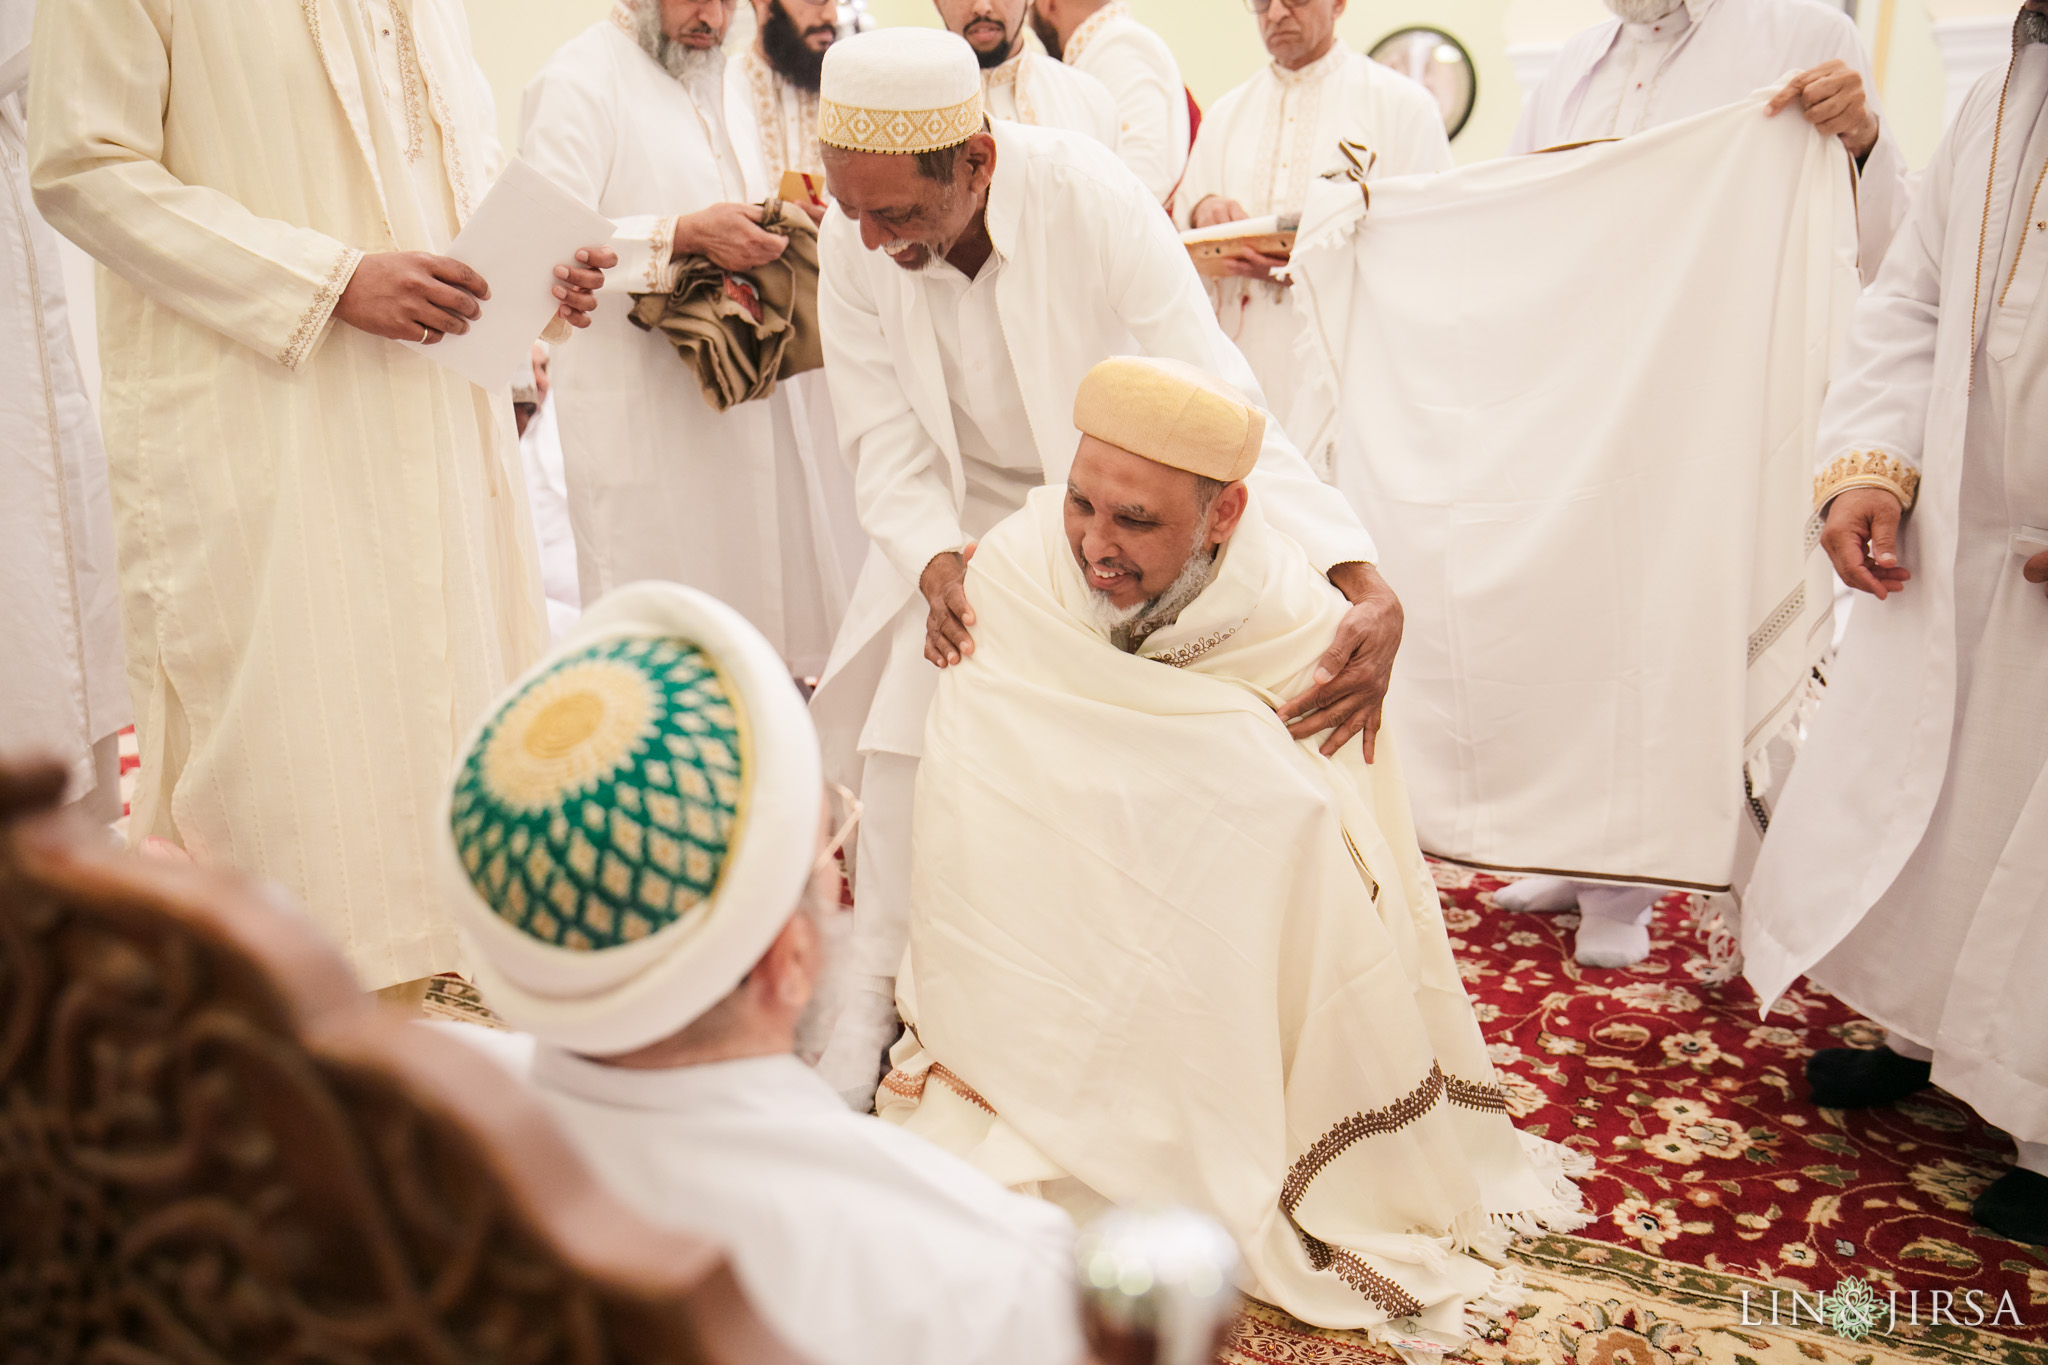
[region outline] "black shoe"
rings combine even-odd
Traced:
[[[1974,1202],[1972,1212],[1977,1222],[1995,1233],[2023,1243],[2048,1246],[2048,1176],[2015,1167],[1989,1186]]]
[[[1821,1050],[1808,1058],[1805,1073],[1811,1089],[1811,1101],[1819,1107],[1840,1109],[1890,1105],[1930,1085],[1931,1063],[1906,1058],[1884,1047],[1872,1049],[1840,1048]]]

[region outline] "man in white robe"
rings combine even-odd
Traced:
[[[1828,512],[1823,542],[1845,581],[1876,599],[1859,604],[1830,677],[1830,687],[1763,846],[1744,912],[1746,975],[1768,1005],[1804,972],[1887,1029],[1887,1045],[1874,1051],[1823,1050],[1808,1062],[1815,1102],[1832,1107],[1891,1103],[1932,1082],[1948,1090],[2017,1140],[2016,1166],[1976,1199],[1977,1220],[2007,1237],[2048,1245],[2048,859],[2048,599],[2048,289],[2048,203],[2040,198],[2048,152],[2048,2],[2031,0],[2017,18],[2012,66],[1972,89],[1935,154],[1878,280],[1858,305],[1849,351],[1828,395],[1814,493]]]
[[[559,640],[581,611],[582,600],[577,581],[576,550],[568,509],[564,462],[550,376],[551,352],[546,342],[535,343],[530,381],[514,384],[512,395],[530,508],[535,531],[551,639]]]
[[[771,190],[780,186],[785,173],[793,171],[811,176],[822,185],[823,167],[816,135],[819,85],[823,54],[837,36],[838,0],[750,0],[756,15],[756,36],[727,67],[727,81],[751,107],[760,139],[764,169]]]
[[[0,387],[0,638],[8,642],[10,663],[0,681],[0,752],[48,754],[67,765],[71,799],[101,824],[119,819],[118,734],[131,718],[121,647],[113,524],[97,417],[82,381],[71,330],[71,309],[92,310],[92,299],[67,300],[56,237],[34,207],[28,181],[25,111],[34,0],[0,0],[0,176],[7,192],[0,196],[0,373],[9,377]]]
[[[976,655],[946,672],[931,711],[917,799],[911,937],[898,992],[909,1027],[878,1097],[879,1111],[1011,1183],[1076,1209],[1185,1203],[1218,1218],[1241,1245],[1248,1293],[1320,1326],[1366,1330],[1387,1345],[1457,1349],[1481,1318],[1517,1301],[1500,1262],[1513,1230],[1569,1230],[1587,1219],[1565,1174],[1566,1150],[1516,1134],[1450,949],[1434,883],[1414,838],[1397,759],[1383,741],[1375,763],[1291,737],[1273,707],[1309,676],[1345,603],[1242,480],[1258,458],[1266,417],[1191,365],[1123,356],[1094,367],[1073,402],[1080,439],[1065,487],[1043,487],[985,538],[968,578],[979,613]]]
[[[1772,116],[1795,103],[1823,131],[1840,135],[1857,166],[1861,265],[1865,282],[1873,279],[1908,202],[1905,156],[1883,120],[1874,94],[1869,63],[1854,24],[1837,6],[1808,0],[1606,0],[1613,15],[1567,40],[1539,87],[1528,96],[1509,146],[1510,155],[1629,135],[1735,102],[1765,87],[1782,86],[1781,97],[1766,107]]]
[[[464,331],[489,303],[489,283],[443,253],[487,188],[500,154],[473,75],[466,16],[451,0],[282,2],[45,0],[38,16],[28,122],[35,201],[51,224],[99,260],[103,418],[120,567],[123,633],[142,761],[129,832],[280,881],[338,941],[366,987],[425,992],[423,979],[458,966],[456,931],[438,906],[423,828],[468,720],[546,644],[545,623],[507,385],[486,392],[405,345]],[[598,243],[557,269],[560,321],[585,321],[612,254]]]
[[[961,1162],[873,1118],[853,1115],[791,1049],[820,971],[821,924],[838,913],[836,850],[851,828],[825,828],[817,738],[777,652],[733,610],[687,587],[642,583],[595,604],[551,656],[508,690],[465,747],[439,833],[450,894],[473,952],[484,997],[507,1022],[533,1036],[529,1078],[604,1183],[650,1218],[714,1237],[730,1251],[738,1279],[766,1320],[802,1358],[824,1365],[1075,1365],[1082,1355],[1072,1271],[1073,1224],[1054,1207],[1004,1190]]]
[[[1031,47],[1026,30],[1032,0],[933,0],[945,27],[967,40],[981,68],[985,112],[990,116],[1036,126],[1064,129],[1089,136],[1113,150],[1117,149],[1120,118],[1115,100],[1099,81]]]
[[[861,789],[868,811],[855,865],[856,929],[846,969],[860,980],[820,1066],[841,1093],[864,1105],[897,1026],[891,983],[903,951],[910,865],[910,809],[926,711],[941,666],[971,651],[972,610],[960,584],[974,539],[1021,506],[1031,488],[1063,479],[1073,451],[1072,396],[1087,368],[1111,354],[1143,353],[1185,359],[1253,393],[1257,382],[1219,330],[1186,251],[1150,193],[1114,155],[1073,134],[985,119],[974,53],[951,34],[904,27],[844,39],[827,54],[821,132],[835,209],[822,226],[820,314],[838,429],[855,466],[859,515],[874,544],[814,706],[834,778]],[[1287,702],[1285,714],[1301,736],[1325,733],[1330,748],[1377,733],[1380,701],[1400,634],[1400,604],[1372,567],[1374,547],[1341,495],[1317,480],[1275,425],[1253,478],[1272,516],[1353,602],[1323,660],[1328,679]]]
[[[1273,215],[1299,217],[1311,186],[1329,172],[1346,173],[1367,180],[1448,169],[1452,160],[1440,107],[1423,86],[1351,49],[1334,31],[1347,0],[1305,0],[1300,4],[1254,4],[1256,22],[1272,62],[1220,99],[1205,116],[1174,204],[1175,221],[1184,230]],[[1286,260],[1247,251],[1228,264],[1229,276],[1210,282],[1210,293],[1224,330],[1246,355],[1274,414],[1299,442],[1308,436],[1293,419],[1304,334],[1285,273]],[[1327,450],[1306,451],[1319,470],[1328,474]]]
[[[1120,118],[1116,148],[1120,157],[1164,205],[1170,201],[1187,163],[1191,143],[1189,99],[1178,64],[1165,39],[1131,15],[1128,0],[1035,0],[1031,8],[1032,26],[1051,56],[1098,80],[1113,98]]]
[[[822,464],[803,390],[793,384],[722,413],[712,409],[665,335],[632,324],[630,294],[668,291],[679,259],[696,254],[739,274],[779,257],[788,239],[760,228],[760,203],[774,193],[763,168],[751,103],[725,82],[722,42],[734,11],[732,0],[621,0],[611,17],[585,30],[556,53],[524,92],[520,140],[523,157],[614,222],[619,266],[583,343],[556,357],[554,380],[582,593],[587,603],[626,583],[654,578],[697,586],[738,608],[777,645],[797,677],[820,672],[844,611],[847,586],[833,545]]]

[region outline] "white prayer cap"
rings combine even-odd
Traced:
[[[587,611],[567,638],[494,705],[462,750],[442,825],[458,915],[486,1002],[513,1025],[573,1051],[596,1055],[625,1053],[672,1035],[732,991],[763,955],[797,907],[815,860],[823,788],[818,742],[806,708],[775,649],[739,613],[701,592],[670,583],[642,583],[618,590]]]
[[[898,155],[933,151],[958,145],[985,128],[981,70],[973,50],[962,37],[943,29],[904,27],[875,30],[833,43],[826,51],[822,70],[818,133],[821,144],[845,150]]]
[[[1157,357],[1119,356],[1100,361],[1084,378],[1076,397],[1073,420],[1080,431],[1146,459],[1227,483],[1245,478],[1254,468],[1263,445],[1267,416],[1229,385],[1191,364]]]

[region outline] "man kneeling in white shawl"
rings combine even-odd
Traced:
[[[1247,1291],[1319,1326],[1367,1329],[1396,1345],[1438,1351],[1461,1344],[1472,1319],[1512,1303],[1513,1274],[1494,1268],[1516,1230],[1567,1229],[1585,1221],[1560,1148],[1515,1133],[1452,958],[1431,877],[1419,853],[1395,756],[1383,745],[1369,767],[1355,745],[1331,759],[1291,737],[1273,708],[1305,686],[1346,604],[1293,541],[1270,525],[1247,484],[1267,419],[1215,380],[1179,362],[1121,357],[1102,362],[1084,380],[1074,412],[1082,437],[1066,487],[1044,487],[982,540],[969,572],[978,650],[943,676],[929,721],[915,807],[910,946],[897,988],[906,1031],[878,1097],[878,1110],[1003,1180],[1084,1213],[1101,1204],[1189,1204],[1219,1217],[1244,1250]]]

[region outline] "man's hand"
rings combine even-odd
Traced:
[[[778,259],[787,247],[789,238],[761,229],[762,209],[757,205],[721,203],[677,219],[672,247],[674,256],[702,255],[726,271],[747,271]]]
[[[481,312],[480,301],[491,297],[487,283],[472,268],[450,258],[419,252],[395,252],[364,255],[334,309],[339,320],[370,334],[395,340],[434,343],[445,334],[461,335]]]
[[[576,266],[559,265],[554,268],[555,284],[552,291],[558,300],[558,315],[576,328],[587,328],[596,305],[595,293],[603,287],[604,271],[617,266],[617,254],[607,247],[587,247],[576,251]]]
[[[2048,550],[2030,557],[2023,566],[2023,574],[2027,582],[2037,584],[2048,584]]]
[[[1766,115],[1775,115],[1796,100],[1802,104],[1807,118],[1822,134],[1839,137],[1851,155],[1861,162],[1874,145],[1879,133],[1879,118],[1869,110],[1861,74],[1841,59],[1834,59],[1793,76],[1766,106]]]
[[[968,630],[976,620],[964,589],[964,573],[977,548],[975,543],[969,543],[962,552],[946,552],[934,557],[922,572],[919,587],[929,606],[924,657],[940,669],[959,663],[973,653],[974,645]]]
[[[1830,504],[1821,540],[1840,578],[1851,587],[1875,595],[1880,601],[1903,589],[1912,574],[1900,565],[1896,542],[1904,511],[1898,497],[1881,488],[1850,488],[1837,495]]]
[[[1250,216],[1238,201],[1219,195],[1209,195],[1199,202],[1191,213],[1190,222],[1192,228],[1206,228],[1230,222],[1247,220]]]
[[[1297,740],[1330,730],[1320,752],[1333,758],[1352,737],[1362,734],[1365,761],[1374,761],[1383,703],[1404,628],[1404,613],[1397,596],[1371,565],[1353,562],[1332,568],[1329,578],[1354,605],[1340,622],[1333,642],[1317,663],[1314,686],[1282,705],[1277,713]]]

